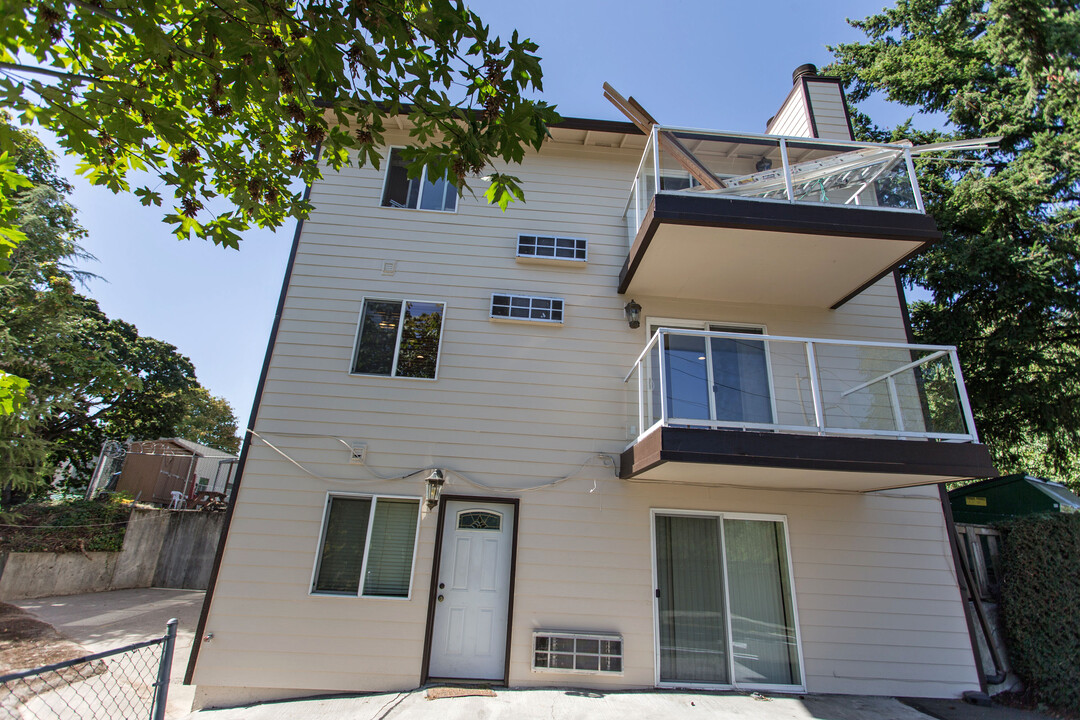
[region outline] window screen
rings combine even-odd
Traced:
[[[372,534],[365,575],[364,595],[404,597],[408,594],[412,566],[413,548],[417,521],[418,501],[380,499],[376,506],[373,519]]]
[[[314,588],[315,592],[356,595],[362,570],[363,557],[371,504],[371,498],[351,498],[331,497],[326,519],[323,540]]]
[[[408,499],[330,496],[312,591],[321,594],[361,595],[361,579],[363,575],[362,596],[407,597],[411,579],[419,505],[419,499]]]

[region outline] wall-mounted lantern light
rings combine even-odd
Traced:
[[[445,482],[445,475],[441,469],[436,468],[431,470],[430,474],[426,479],[425,495],[426,505],[429,510],[437,506],[442,488]]]
[[[624,306],[625,313],[628,324],[631,329],[636,329],[640,327],[640,319],[642,307],[632,299],[631,301]]]

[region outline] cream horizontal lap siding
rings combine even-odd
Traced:
[[[866,495],[763,491],[625,482],[596,483],[585,479],[547,492],[527,494],[522,498],[510,683],[516,685],[584,684],[594,686],[653,686],[655,675],[653,593],[650,558],[650,509],[663,509],[778,514],[787,517],[808,692],[954,697],[978,686],[936,488],[919,488]],[[539,629],[621,633],[624,640],[624,675],[575,675],[531,671],[531,632]]]
[[[629,392],[622,380],[646,341],[645,329],[629,330],[615,286],[627,249],[622,210],[641,153],[552,143],[513,172],[521,176],[528,200],[503,213],[466,193],[454,214],[379,207],[384,175],[369,168],[330,173],[311,190],[314,209],[301,235],[255,430],[289,458],[256,441],[249,456],[214,595],[194,680],[212,698],[215,688],[255,688],[246,697],[279,695],[288,688],[313,692],[410,688],[419,682],[435,534],[435,513],[423,515],[409,600],[314,596],[309,593],[327,493],[350,492],[422,496],[420,480],[371,481],[372,472],[390,476],[438,466],[450,471],[446,492],[496,496],[463,480],[518,489],[573,475],[554,489],[522,493],[510,683],[652,686],[654,675],[648,509],[654,506],[788,514],[809,690],[827,692],[897,692],[919,685],[921,694],[952,695],[975,686],[961,608],[948,568],[940,508],[931,491],[904,491],[915,498],[778,493],[642,485],[616,480],[595,454],[617,455],[628,443]],[[771,334],[904,341],[895,286],[887,278],[838,310],[704,303],[638,296],[646,316],[766,324]],[[349,375],[359,310],[364,297],[430,300],[446,303],[437,382]],[[529,670],[529,633],[537,629],[617,630],[627,639],[624,676],[542,676]],[[554,233],[589,239],[589,262],[581,267],[527,265],[514,261],[518,233]],[[493,291],[556,296],[566,300],[564,325],[493,322],[487,317]],[[348,464],[348,449],[339,441],[367,443],[367,469]],[[394,275],[382,275],[385,262],[396,262]],[[906,632],[907,646],[893,641]]]
[[[847,115],[839,85],[834,82],[816,82],[810,79],[807,83],[810,106],[812,110],[818,138],[848,140],[853,139],[849,128]]]
[[[935,490],[912,489],[867,495],[751,491],[618,481],[598,468],[553,489],[522,494],[510,674],[511,685],[581,684],[600,687],[649,687],[655,680],[649,512],[650,508],[782,514],[787,515],[805,668],[807,691],[952,697],[978,687]],[[418,684],[436,514],[423,518],[411,601],[307,596],[324,495],[311,486],[340,489],[278,466],[283,475],[259,474],[264,490],[244,488],[233,527],[230,570],[220,583],[209,631],[215,634],[200,663],[199,684],[318,690],[404,689]],[[617,632],[625,639],[623,676],[538,674],[531,670],[531,632],[543,629]],[[397,493],[421,492],[420,482],[368,484],[368,490]],[[451,475],[446,493],[477,493],[476,489]]]
[[[802,137],[811,137],[812,135],[803,87],[801,82],[796,82],[787,98],[779,111],[768,126],[768,132],[775,135]]]

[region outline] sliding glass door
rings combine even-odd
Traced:
[[[736,423],[772,424],[774,418],[767,343],[763,340],[755,340],[751,336],[763,334],[763,327],[721,325],[715,323],[657,320],[650,322],[651,332],[661,326],[674,332],[663,337],[665,399],[668,417],[682,421],[715,420]],[[708,337],[698,334],[677,334],[681,330],[738,333],[744,337]],[[660,405],[660,386],[653,384],[650,398],[652,405],[651,417],[658,417]],[[656,347],[651,356],[652,367],[659,368],[661,347]]]
[[[661,681],[676,680],[697,683],[729,684],[726,619],[723,586],[722,544],[719,524],[715,518],[657,515],[656,520],[656,547],[657,559],[660,653]]]
[[[661,512],[655,512],[657,631],[659,642],[659,681],[664,684],[698,684],[755,687],[802,687],[802,680],[785,524],[781,517]]]

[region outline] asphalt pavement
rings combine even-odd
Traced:
[[[178,630],[171,673],[167,709],[167,718],[182,718],[189,714],[195,689],[182,683],[194,634],[204,595],[203,591],[145,588],[23,600],[12,603],[51,625],[62,635],[86,648],[88,653],[100,652],[164,635],[167,621],[174,617],[178,619]]]

